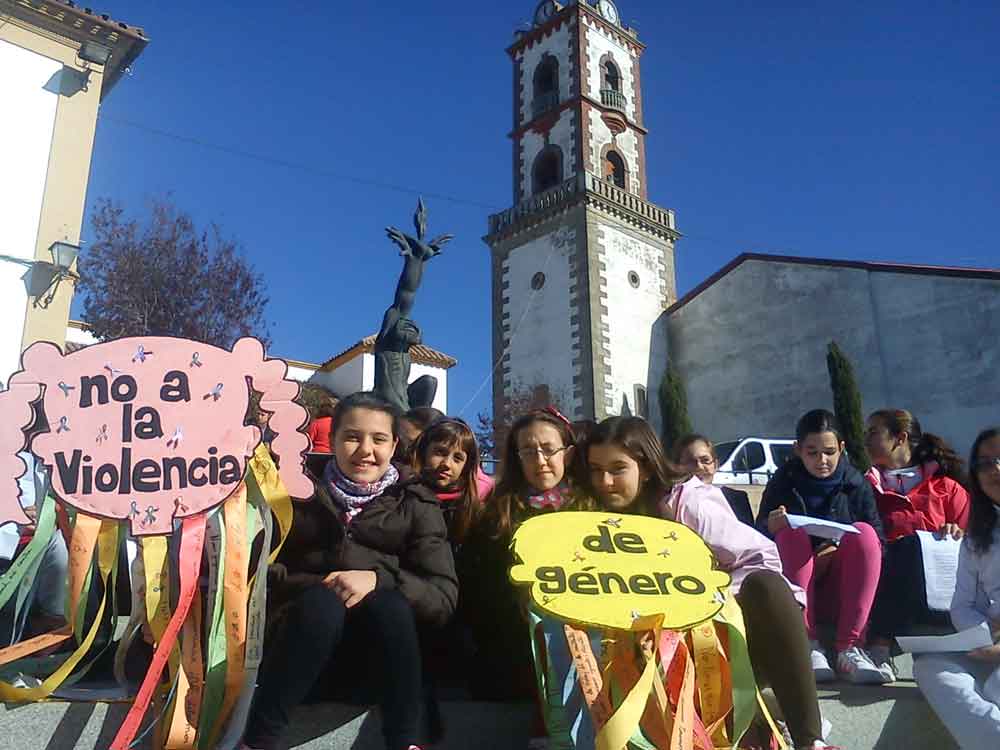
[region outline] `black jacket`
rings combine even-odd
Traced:
[[[274,608],[269,606],[269,620],[278,615],[283,606],[307,588],[321,582],[330,572],[348,570],[373,570],[377,579],[376,588],[397,588],[413,606],[417,620],[440,626],[446,623],[454,613],[458,596],[458,582],[444,518],[434,493],[418,481],[410,480],[396,483],[372,501],[345,527],[340,514],[322,483],[317,482],[317,491],[311,501],[295,503],[292,528],[277,560],[267,571]]]
[[[755,525],[753,513],[748,494],[746,492],[729,487],[723,486],[720,489],[737,517],[740,521],[752,527]]]
[[[824,519],[845,524],[861,522],[871,525],[884,545],[885,541],[881,522],[870,483],[848,462],[841,484],[835,488],[829,498],[829,509]],[[788,460],[771,478],[764,491],[756,522],[757,530],[771,538],[767,522],[769,513],[783,504],[789,514],[809,515],[804,501],[796,486],[807,481],[807,472],[800,458],[795,457]],[[847,463],[848,459],[845,453],[840,459]]]

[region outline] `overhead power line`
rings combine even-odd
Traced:
[[[480,201],[444,194],[424,191],[408,186],[322,169],[310,164],[293,161],[208,141],[198,138],[169,131],[117,116],[102,114],[100,119],[153,135],[242,158],[341,181],[434,199],[496,212],[496,207]]]

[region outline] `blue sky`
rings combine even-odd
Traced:
[[[376,329],[392,296],[401,261],[382,231],[387,224],[409,227],[418,192],[426,196],[432,233],[453,232],[457,237],[429,267],[414,313],[427,343],[460,359],[449,377],[449,408],[470,417],[489,406],[492,356],[488,249],[482,241],[487,215],[511,205],[511,64],[504,51],[516,27],[533,16],[534,2],[336,2],[224,3],[105,0],[99,10],[145,29],[152,42],[101,107],[87,205],[109,196],[139,214],[153,197],[170,191],[179,206],[241,241],[247,258],[268,278],[274,355],[319,363]],[[1000,267],[994,226],[1000,199],[1000,5],[995,2],[732,2],[621,0],[619,10],[647,46],[642,70],[650,200],[675,210],[684,239],[677,246],[678,287],[681,295],[742,251],[948,265]]]

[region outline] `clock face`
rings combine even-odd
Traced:
[[[548,21],[556,12],[556,6],[554,0],[546,0],[537,7],[535,15],[535,24],[540,25]]]
[[[598,10],[605,19],[614,24],[617,24],[619,19],[617,8],[611,0],[600,0],[598,6]]]

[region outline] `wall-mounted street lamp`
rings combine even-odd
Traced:
[[[79,246],[63,241],[55,241],[49,248],[53,262],[34,260],[0,254],[0,261],[12,262],[32,270],[29,293],[34,296],[33,307],[47,308],[53,300],[62,280],[67,279],[75,280],[79,278],[77,274],[71,270],[80,250]],[[40,291],[33,291],[41,287]]]
[[[78,53],[79,58],[84,61],[98,65],[105,66],[109,60],[112,54],[112,49],[107,46],[91,40],[83,42]]]
[[[53,259],[52,264],[42,261],[36,261],[36,267],[44,267],[51,275],[44,292],[44,300],[41,293],[36,296],[33,306],[47,308],[54,298],[61,280],[70,279],[74,281],[79,278],[77,274],[71,270],[73,264],[79,253],[80,247],[64,241],[57,241],[52,243],[49,249]]]

